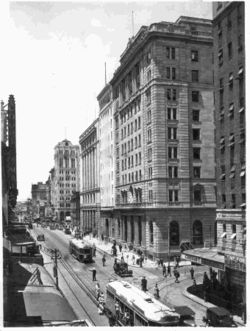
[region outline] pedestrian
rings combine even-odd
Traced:
[[[41,274],[39,268],[37,268],[36,271],[37,281],[38,279],[39,285],[42,285],[43,284],[41,278]]]
[[[157,258],[157,264],[159,268],[160,266],[160,260],[161,259]]]
[[[142,291],[146,292],[147,290],[147,281],[145,276],[144,275],[141,281],[141,287]]]
[[[176,267],[174,271],[175,281],[177,283],[179,283],[179,280],[178,280],[180,276],[179,272],[178,271]]]
[[[96,281],[96,269],[94,267],[91,269],[92,273],[92,281]]]
[[[95,243],[93,243],[92,248],[93,253],[93,257],[97,256],[96,255],[96,248]]]
[[[99,300],[100,294],[100,284],[98,283],[97,282],[95,287],[96,293],[96,299]]]
[[[156,282],[154,289],[154,297],[157,299],[159,299],[160,295],[159,297],[159,290],[158,285]]]
[[[166,267],[164,263],[163,266],[163,277],[166,277]]]
[[[190,269],[191,279],[194,279],[194,270],[192,266]]]
[[[104,239],[104,235],[102,233],[101,238],[102,242]]]
[[[120,242],[119,246],[120,254],[122,251],[122,244]]]
[[[160,258],[160,264],[162,268],[163,266],[163,260],[164,259]]]
[[[124,260],[123,252],[121,258],[121,263],[122,263],[126,262]]]
[[[140,267],[142,267],[142,264],[143,260],[142,256],[140,256],[139,261]]]
[[[102,261],[104,267],[105,265],[106,259],[105,252],[102,258]]]
[[[167,274],[171,276],[171,267],[169,263],[167,269]]]
[[[135,263],[135,257],[136,256],[132,255],[132,260],[134,266]]]
[[[129,254],[128,253],[126,257],[127,259],[127,264],[129,259]]]

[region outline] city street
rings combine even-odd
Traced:
[[[204,325],[202,319],[205,314],[205,307],[191,300],[183,295],[183,291],[192,284],[189,271],[190,266],[186,266],[180,267],[180,283],[175,283],[173,275],[166,278],[162,277],[162,269],[157,267],[155,263],[149,261],[141,268],[129,261],[129,269],[133,269],[133,277],[128,277],[123,279],[139,287],[140,285],[142,276],[146,276],[148,283],[148,291],[153,294],[154,283],[158,283],[160,291],[160,300],[170,306],[187,305],[196,313],[195,319],[197,325]],[[62,259],[66,261],[71,267],[73,272],[94,292],[95,284],[92,280],[92,273],[89,269],[94,265],[97,271],[97,280],[100,285],[101,289],[105,294],[105,286],[110,279],[122,279],[114,273],[113,266],[114,258],[106,253],[106,266],[102,267],[102,252],[97,249],[97,253],[93,263],[87,264],[81,263],[69,254],[69,240],[74,236],[66,234],[60,230],[51,230],[44,228],[34,226],[32,232],[35,237],[39,234],[45,233],[45,242],[39,242],[44,246],[51,249],[58,249],[62,255]],[[82,290],[80,296],[80,300],[75,298],[67,282],[70,282],[70,287],[78,287],[66,272],[58,273],[59,283],[59,287],[69,302],[79,319],[92,319],[96,326],[108,325],[107,317],[99,315],[96,306]],[[197,283],[202,282],[203,272],[208,269],[203,266],[197,266],[195,269],[195,275]],[[50,257],[45,254],[43,249],[43,254],[45,261],[45,267],[53,276],[53,264]],[[60,260],[58,260],[59,270],[61,271]],[[84,304],[84,310],[80,303]]]

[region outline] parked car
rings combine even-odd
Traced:
[[[228,310],[222,307],[217,306],[213,306],[215,307],[208,308],[206,312],[206,316],[205,320],[209,326],[220,327],[229,327],[236,326],[230,313]]]
[[[44,234],[39,234],[37,237],[37,241],[45,241],[45,237]]]
[[[65,228],[65,234],[71,234],[71,230],[69,228]]]
[[[196,326],[195,319],[195,313],[192,309],[187,306],[175,306],[175,310],[180,316],[180,320],[179,325],[182,326],[187,326],[192,327]]]

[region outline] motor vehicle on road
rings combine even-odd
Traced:
[[[206,321],[209,326],[220,327],[229,327],[236,326],[231,315],[229,311],[223,307],[215,306],[214,307],[208,308],[207,308],[205,321]]]
[[[180,318],[180,322],[179,325],[182,326],[188,326],[192,327],[196,326],[195,319],[195,313],[192,309],[187,306],[175,306],[175,311],[179,314]]]
[[[40,234],[37,236],[37,240],[40,241],[45,241],[45,237],[44,234]]]
[[[70,254],[72,254],[75,258],[81,262],[92,262],[93,252],[93,250],[91,246],[86,244],[81,240],[77,239],[72,239],[71,241],[70,239],[69,248]]]
[[[68,228],[67,228],[64,230],[65,234],[71,234],[71,230]]]

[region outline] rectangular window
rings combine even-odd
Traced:
[[[147,132],[147,141],[149,144],[152,140],[152,132],[150,127]]]
[[[168,150],[168,155],[169,159],[177,159],[177,147],[169,147]]]
[[[199,122],[200,118],[199,114],[200,116],[200,110],[196,109],[193,109],[192,113],[193,115],[193,122]]]
[[[199,71],[197,70],[192,70],[191,75],[192,73],[192,82],[198,82],[199,80]]]
[[[172,68],[168,67],[166,69],[166,77],[167,79],[171,79],[171,74],[170,69]]]
[[[147,111],[147,122],[150,123],[151,121],[151,109]]]
[[[176,166],[170,166],[168,167],[169,171],[169,178],[178,178],[178,167]]]
[[[195,147],[194,149],[193,147],[193,159],[196,160],[200,160],[200,148]]]
[[[232,42],[229,42],[228,45],[228,59],[230,60],[232,57],[233,53]]]
[[[196,62],[198,62],[198,50],[191,50],[191,61]]]
[[[193,140],[196,141],[198,140],[199,142],[200,138],[200,129],[193,129]]]
[[[148,170],[148,178],[151,179],[152,179],[152,167],[149,167]]]
[[[177,138],[177,128],[171,128],[173,127],[169,128],[168,129],[168,139],[171,140],[176,140]]]
[[[175,108],[167,108],[168,120],[176,120],[177,118],[176,113],[177,115],[177,109]]]
[[[178,202],[178,190],[171,190],[173,189],[169,190],[169,202]]]
[[[167,59],[173,59],[173,61],[176,57],[176,52],[174,47],[166,47],[166,55]]]
[[[147,71],[147,81],[148,83],[151,79],[151,69]]]
[[[200,176],[201,168],[199,167],[193,167],[193,174],[194,178],[200,178]]]
[[[148,151],[148,160],[149,162],[152,161],[152,148],[149,148]]]
[[[153,191],[151,190],[148,191],[149,201],[153,201]]]
[[[199,91],[192,91],[192,102],[199,102]]]
[[[200,199],[202,199],[201,194],[201,190],[199,188],[195,188],[194,191],[194,204],[201,204],[202,200]]]
[[[149,105],[151,104],[151,89],[149,88],[146,92],[146,104]]]

